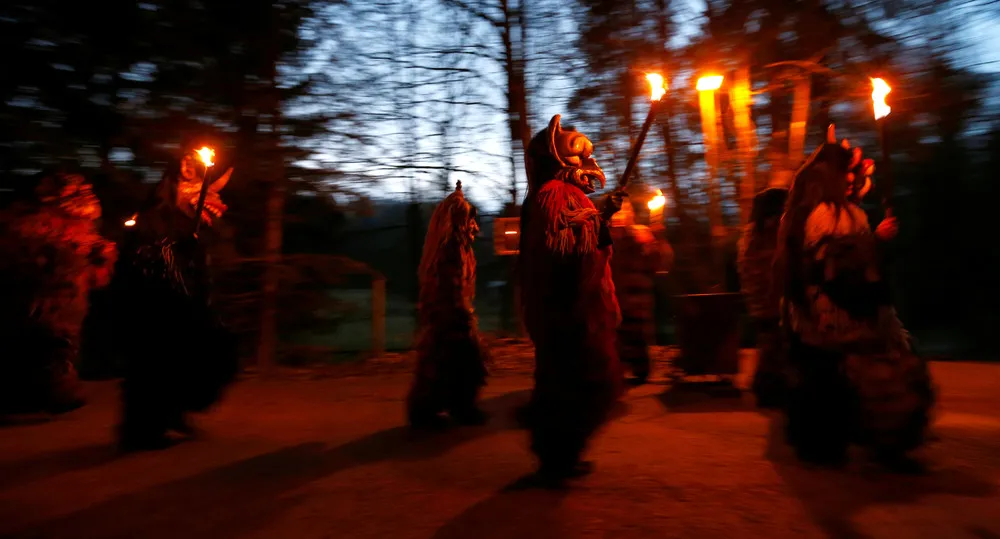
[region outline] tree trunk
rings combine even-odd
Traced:
[[[271,131],[265,139],[270,187],[267,200],[265,238],[265,266],[261,313],[260,345],[258,352],[258,369],[262,372],[269,372],[274,366],[278,341],[277,326],[277,309],[282,258],[283,230],[283,214],[285,198],[285,181],[284,166],[280,144],[280,114],[276,97],[269,98],[275,103],[271,113]]]
[[[528,110],[526,97],[525,64],[525,45],[526,31],[524,17],[525,0],[514,5],[508,0],[501,0],[500,4],[503,12],[503,24],[501,35],[504,47],[504,66],[507,77],[508,119],[511,137],[511,150],[512,176],[511,180],[512,200],[516,205],[518,201],[517,193],[516,156],[521,155],[526,177],[530,186],[530,170],[526,154],[531,137],[530,128],[528,124]]]
[[[264,237],[264,269],[261,304],[261,319],[258,354],[258,368],[263,374],[271,371],[274,366],[278,342],[277,319],[278,301],[282,259],[283,231],[283,214],[285,199],[285,172],[283,155],[281,147],[281,104],[277,85],[278,39],[276,22],[272,22],[268,43],[268,53],[265,57],[267,82],[260,95],[260,114],[269,119],[270,130],[260,139],[263,144],[261,150],[269,184],[266,209]]]
[[[511,139],[511,183],[510,190],[512,215],[518,215],[517,156],[520,155],[529,191],[532,184],[530,164],[527,158],[527,151],[531,138],[531,133],[528,120],[527,92],[525,74],[527,27],[525,16],[526,0],[514,1],[500,0],[503,13],[503,24],[501,35],[504,47],[504,65],[507,76],[508,117]],[[509,264],[507,291],[505,301],[512,302],[513,325],[518,335],[523,335],[516,280],[516,254]],[[517,29],[517,37],[513,34]]]

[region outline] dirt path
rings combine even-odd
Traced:
[[[922,478],[897,478],[856,463],[845,472],[807,470],[794,462],[777,435],[779,422],[755,411],[744,397],[722,395],[664,394],[665,386],[657,383],[630,392],[627,411],[595,440],[590,454],[598,470],[567,492],[510,489],[515,480],[534,469],[523,432],[514,429],[508,411],[526,398],[531,378],[513,368],[492,378],[485,405],[497,414],[488,426],[417,438],[402,427],[402,402],[409,378],[401,373],[310,379],[309,375],[240,382],[220,408],[200,420],[206,436],[166,451],[121,457],[109,449],[116,416],[114,384],[90,384],[91,405],[52,422],[0,428],[0,537],[47,538],[225,539],[230,538],[539,538],[790,537],[996,538],[1000,530],[1000,365],[934,364],[935,377],[944,390],[935,433],[941,438],[923,451],[934,472]]]

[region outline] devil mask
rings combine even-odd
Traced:
[[[579,188],[586,193],[593,193],[598,187],[603,188],[605,184],[605,174],[592,156],[593,144],[586,136],[573,129],[562,129],[560,122],[560,115],[555,115],[550,121],[548,127],[537,134],[530,143],[528,152],[532,173],[532,189],[538,188],[546,182],[555,179],[569,183]]]
[[[194,218],[205,174],[205,166],[199,159],[197,154],[193,151],[185,154],[180,163],[176,203],[178,208],[190,217]],[[221,199],[219,193],[226,186],[232,173],[231,167],[223,175],[211,182],[208,188],[201,217],[204,223],[210,226],[228,209]]]
[[[836,140],[835,127],[832,123],[828,128],[826,141],[815,150],[797,171],[796,176],[815,164],[825,163],[834,170],[844,172],[847,200],[858,204],[870,190],[873,184],[871,178],[875,169],[873,159],[862,159],[862,151],[859,146],[852,149],[847,139],[843,139],[838,145]]]

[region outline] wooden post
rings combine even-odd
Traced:
[[[699,98],[706,162],[708,170],[709,217],[713,228],[722,226],[721,217],[721,207],[719,203],[717,147],[716,91],[699,91]]]
[[[385,282],[384,276],[377,274],[372,276],[371,293],[371,335],[372,357],[379,357],[385,353],[386,343],[385,311],[386,307]]]
[[[720,180],[718,174],[719,158],[718,147],[719,147],[715,90],[699,90],[699,98],[706,162],[708,169],[708,174],[709,220],[711,228],[712,254],[712,267],[711,274],[713,283],[721,283],[724,276],[722,255],[720,250],[726,232],[724,226],[722,210]]]
[[[752,97],[751,92],[751,83],[748,64],[744,63],[736,72],[733,95],[734,118],[737,132],[737,140],[744,173],[740,186],[740,196],[741,222],[745,223],[749,221],[749,216],[755,191],[755,163],[754,156],[756,144],[755,128],[751,118]]]

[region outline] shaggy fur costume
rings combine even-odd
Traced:
[[[479,334],[474,305],[476,281],[476,261],[473,250],[473,241],[478,231],[475,210],[465,199],[459,181],[456,190],[441,202],[434,211],[426,237],[419,269],[419,326],[416,344],[418,358],[414,381],[407,399],[408,421],[415,426],[424,426],[441,421],[441,412],[447,412],[453,420],[463,423],[482,423],[486,417],[477,407],[476,401],[480,388],[485,385],[487,352]]]
[[[673,251],[665,238],[656,236],[650,227],[632,222],[626,222],[619,226],[613,226],[611,230],[614,241],[614,256],[610,259],[616,293],[622,316],[622,321],[618,329],[618,348],[622,364],[630,366],[637,382],[644,382],[650,374],[652,364],[648,347],[655,343],[655,274],[661,271],[669,271],[673,261]],[[629,205],[626,200],[623,210]]]
[[[88,296],[91,288],[106,286],[117,254],[115,245],[98,235],[96,223],[101,215],[101,208],[88,183],[79,175],[53,174],[44,177],[33,194],[35,203],[20,202],[5,210],[0,217],[0,278],[9,285],[0,309],[0,338],[6,348],[0,361],[0,413],[64,412],[81,406],[83,402],[78,393],[75,364],[77,360],[82,325],[88,310]]]
[[[224,388],[232,381],[239,369],[235,337],[221,322],[211,304],[208,254],[204,240],[193,236],[194,220],[177,206],[177,176],[169,173],[161,183],[152,203],[137,215],[135,226],[130,228],[122,245],[122,254],[111,289],[119,317],[126,368],[122,389],[123,415],[119,433],[123,450],[154,449],[169,445],[168,431],[190,434],[185,414],[205,410],[218,401]],[[210,232],[203,229],[202,236]]]
[[[850,442],[866,446],[877,458],[887,463],[901,463],[905,453],[921,445],[935,398],[927,365],[913,350],[909,336],[896,316],[879,259],[880,247],[864,212],[856,203],[868,188],[850,189],[844,178],[861,156],[835,144],[831,126],[830,141],[799,171],[789,194],[788,207],[781,223],[777,269],[783,278],[782,322],[788,334],[790,362],[794,372],[788,409],[788,436],[802,459],[823,462],[843,462]],[[863,185],[858,177],[853,183]]]
[[[587,441],[605,421],[621,392],[622,375],[616,348],[616,330],[620,317],[609,261],[612,251],[608,225],[580,185],[580,176],[598,174],[599,170],[586,153],[574,162],[572,153],[560,160],[558,140],[564,135],[557,115],[545,130],[536,135],[529,148],[532,183],[522,209],[519,266],[524,324],[535,346],[535,385],[528,413],[533,450],[542,465],[540,471],[559,477],[570,476],[578,465]]]
[[[739,242],[737,267],[739,272],[740,284],[749,313],[754,320],[759,358],[752,385],[759,406],[768,408],[778,406],[784,399],[787,383],[787,369],[783,339],[780,329],[780,308],[781,288],[773,284],[774,260],[777,249],[778,229],[787,197],[787,189],[771,188],[760,193],[754,198],[750,222],[746,224]]]

